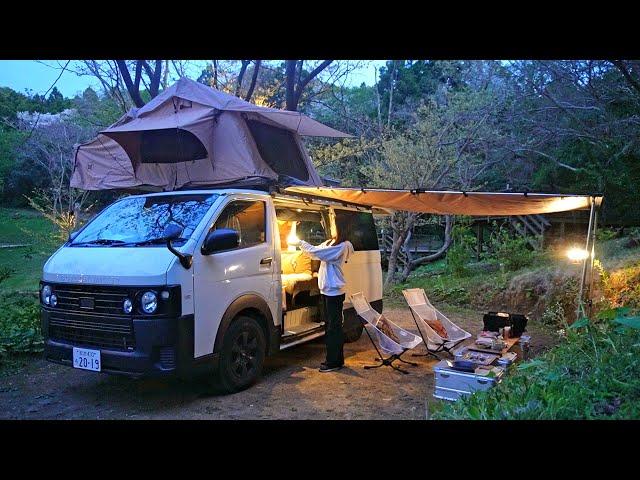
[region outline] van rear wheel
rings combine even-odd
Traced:
[[[351,343],[355,342],[360,339],[363,332],[364,327],[362,323],[348,330],[344,330],[344,339],[345,343]]]
[[[224,335],[219,367],[217,374],[217,382],[219,389],[226,393],[233,393],[246,389],[255,383],[261,374],[265,357],[266,343],[264,332],[259,324],[255,319],[245,316],[239,316],[233,321]]]

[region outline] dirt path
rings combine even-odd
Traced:
[[[426,405],[437,401],[433,397],[433,365],[437,362],[431,357],[412,357],[420,366],[406,366],[411,374],[403,375],[386,367],[364,371],[363,366],[371,363],[375,355],[367,336],[363,335],[359,341],[345,346],[346,369],[321,375],[316,369],[324,358],[324,347],[322,339],[286,350],[267,360],[262,379],[252,388],[233,395],[221,396],[211,395],[204,386],[172,380],[137,380],[76,370],[35,359],[22,369],[0,377],[0,418],[7,419],[425,419]],[[481,314],[466,310],[450,313],[445,308],[443,312],[474,334],[482,327]],[[554,340],[531,324],[529,329],[532,336],[532,353],[545,348]],[[405,309],[386,309],[385,314],[400,325],[415,330],[411,315]]]

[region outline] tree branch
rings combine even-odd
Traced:
[[[612,60],[611,63],[618,68],[618,69],[622,74],[629,84],[635,89],[637,93],[640,93],[640,83],[633,78],[622,61],[618,60]]]
[[[301,94],[302,90],[306,87],[308,83],[320,73],[334,61],[332,60],[325,60],[313,70],[306,76],[305,76],[304,80],[300,79],[299,82],[299,94]],[[300,75],[302,78],[302,71]]]

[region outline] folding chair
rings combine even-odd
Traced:
[[[403,294],[409,306],[414,321],[427,350],[427,354],[412,354],[416,356],[422,356],[431,355],[438,359],[440,358],[435,354],[443,351],[450,354],[452,349],[467,338],[471,337],[470,333],[464,330],[455,324],[433,306],[429,301],[423,289],[414,288],[403,290]],[[438,333],[436,330],[437,325],[436,321],[446,330],[446,336],[440,335],[445,332]],[[426,339],[422,331],[426,332]],[[420,324],[417,322],[420,318]],[[432,321],[432,325],[428,324]]]
[[[422,339],[416,335],[403,329],[389,320],[372,308],[362,293],[355,293],[350,296],[352,304],[359,316],[363,319],[366,333],[379,356],[374,360],[382,362],[376,365],[367,365],[363,367],[366,369],[377,368],[384,366],[388,366],[407,375],[409,372],[404,370],[393,364],[395,360],[417,367],[417,363],[409,362],[401,358],[401,355],[421,343]],[[383,355],[383,353],[388,355],[387,359]]]

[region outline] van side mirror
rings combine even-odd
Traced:
[[[234,249],[238,247],[240,243],[239,235],[237,231],[232,229],[217,229],[208,233],[201,247],[201,253],[204,255],[210,255],[217,252]]]
[[[173,223],[167,225],[163,232],[163,236],[158,240],[164,240],[169,251],[177,257],[184,268],[187,269],[191,268],[192,264],[192,255],[188,254],[184,254],[180,252],[173,247],[171,241],[179,238],[183,231],[183,227]]]

